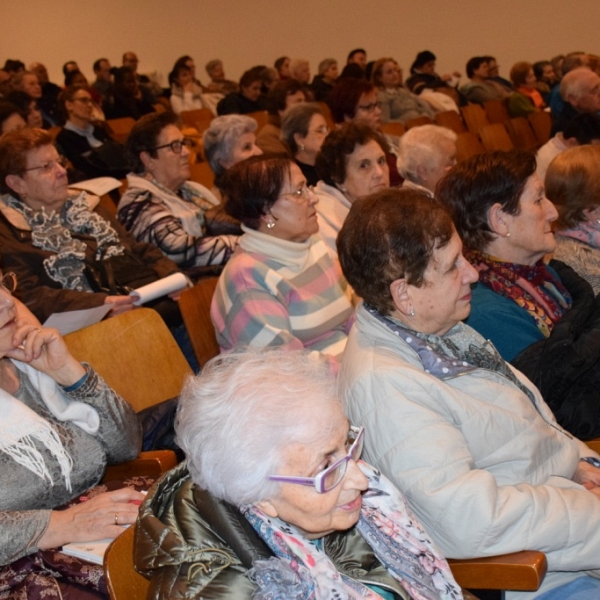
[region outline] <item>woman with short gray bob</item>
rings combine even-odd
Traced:
[[[329,131],[325,117],[319,105],[314,103],[298,103],[286,110],[282,118],[281,130],[282,129],[281,137],[290,149],[294,162],[298,165],[306,179],[308,185],[316,185],[319,179],[315,167],[316,157]]]
[[[437,183],[456,163],[456,143],[457,135],[449,129],[435,125],[425,125],[412,128],[401,137],[397,164],[399,172],[405,179],[403,187],[420,190],[433,198]]]
[[[217,117],[211,121],[210,127],[203,134],[203,145],[206,158],[215,175],[215,184],[225,171],[238,162],[250,156],[262,154],[261,150],[255,144],[256,138],[255,134],[257,127],[257,122],[252,118],[244,115],[232,114]]]
[[[360,460],[365,431],[349,426],[336,392],[336,381],[324,361],[311,359],[306,352],[275,350],[239,351],[219,356],[208,363],[199,377],[188,380],[181,397],[176,426],[177,439],[188,460],[170,473],[152,490],[141,508],[135,551],[135,565],[152,579],[149,598],[193,597],[228,598],[301,598],[438,599],[457,600],[463,597],[446,563],[395,488],[379,472]],[[190,563],[202,563],[206,568],[191,569]]]

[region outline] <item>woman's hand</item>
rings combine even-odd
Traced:
[[[85,375],[85,368],[72,356],[59,332],[55,329],[35,327],[28,322],[18,321],[16,330],[13,336],[14,349],[5,355],[10,358],[26,363],[48,375],[61,385],[66,386],[72,385]]]
[[[135,522],[139,509],[139,505],[144,498],[143,494],[130,488],[125,488],[102,494],[63,511],[52,511],[48,528],[38,542],[38,548],[42,549],[55,548],[71,542],[90,542],[108,538],[113,539],[123,532],[121,525],[131,524]]]
[[[573,478],[574,481],[582,485],[587,489],[591,491],[598,487],[598,495],[600,495],[600,469],[592,465],[585,461],[580,461],[576,472]]]
[[[107,296],[105,299],[104,304],[111,304],[113,305],[109,313],[109,318],[129,311],[135,308],[133,304],[134,298],[130,296]]]

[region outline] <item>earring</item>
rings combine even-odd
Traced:
[[[302,144],[299,145],[299,150],[303,152],[305,150],[305,146]]]
[[[505,235],[506,238],[510,237],[510,232],[507,232],[506,237]]]
[[[415,315],[415,312],[413,307],[411,307],[409,315],[412,317],[416,316]]]
[[[272,216],[270,214],[267,218],[267,222],[266,225],[268,229],[271,229],[275,227],[275,221],[274,221]]]

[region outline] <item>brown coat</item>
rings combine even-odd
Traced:
[[[49,277],[44,268],[43,261],[52,254],[33,245],[31,230],[19,212],[9,208],[0,198],[0,252],[2,268],[5,272],[12,271],[17,275],[18,283],[15,294],[42,323],[53,313],[92,308],[103,304],[107,295],[103,293],[95,293],[63,289],[60,284]],[[179,271],[176,264],[166,257],[155,247],[150,244],[137,242],[105,209],[97,204],[97,198],[88,196],[88,200],[91,208],[110,223],[117,233],[123,246],[138,257],[155,272],[158,279]],[[94,237],[73,233],[73,237],[87,243],[86,263],[92,263],[97,247]]]

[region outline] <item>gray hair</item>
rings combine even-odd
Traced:
[[[326,58],[319,63],[318,68],[318,74],[322,76],[329,68],[335,64],[337,64],[337,60],[332,58]]]
[[[257,128],[257,122],[252,118],[244,115],[232,114],[217,117],[212,120],[209,127],[203,134],[203,142],[204,152],[211,168],[216,175],[222,174],[225,170],[220,161],[229,161],[236,142],[239,137],[245,134],[254,132]]]
[[[417,171],[418,167],[423,166],[430,170],[440,158],[439,147],[448,142],[455,144],[457,139],[456,133],[447,128],[435,125],[424,125],[409,129],[400,139],[399,152],[397,163],[398,169],[402,177],[414,183],[421,184]]]
[[[294,156],[298,150],[298,146],[294,138],[294,134],[299,133],[303,138],[307,135],[310,122],[315,113],[324,116],[323,112],[318,104],[314,103],[298,103],[290,107],[284,112],[281,123],[281,139],[288,145]]]
[[[560,94],[563,100],[567,101],[568,97],[571,96],[576,99],[580,99],[583,94],[587,92],[587,85],[591,76],[596,74],[587,67],[583,66],[570,71],[562,78],[560,85]]]
[[[221,60],[219,59],[213,59],[206,63],[205,67],[206,73],[210,76],[211,72],[218,66],[223,64]]]
[[[298,59],[292,59],[290,62],[289,69],[291,77],[295,78],[298,70],[305,65],[309,65],[309,61],[305,59],[300,58]]]
[[[269,475],[280,474],[284,448],[294,444],[310,445],[336,429],[344,418],[336,388],[336,381],[325,361],[311,358],[308,352],[277,349],[246,349],[214,357],[203,369],[199,376],[189,378],[180,397],[175,427],[177,442],[186,455],[189,472],[195,483],[215,496],[237,506],[247,505],[274,498],[278,495],[280,484],[269,480]]]

